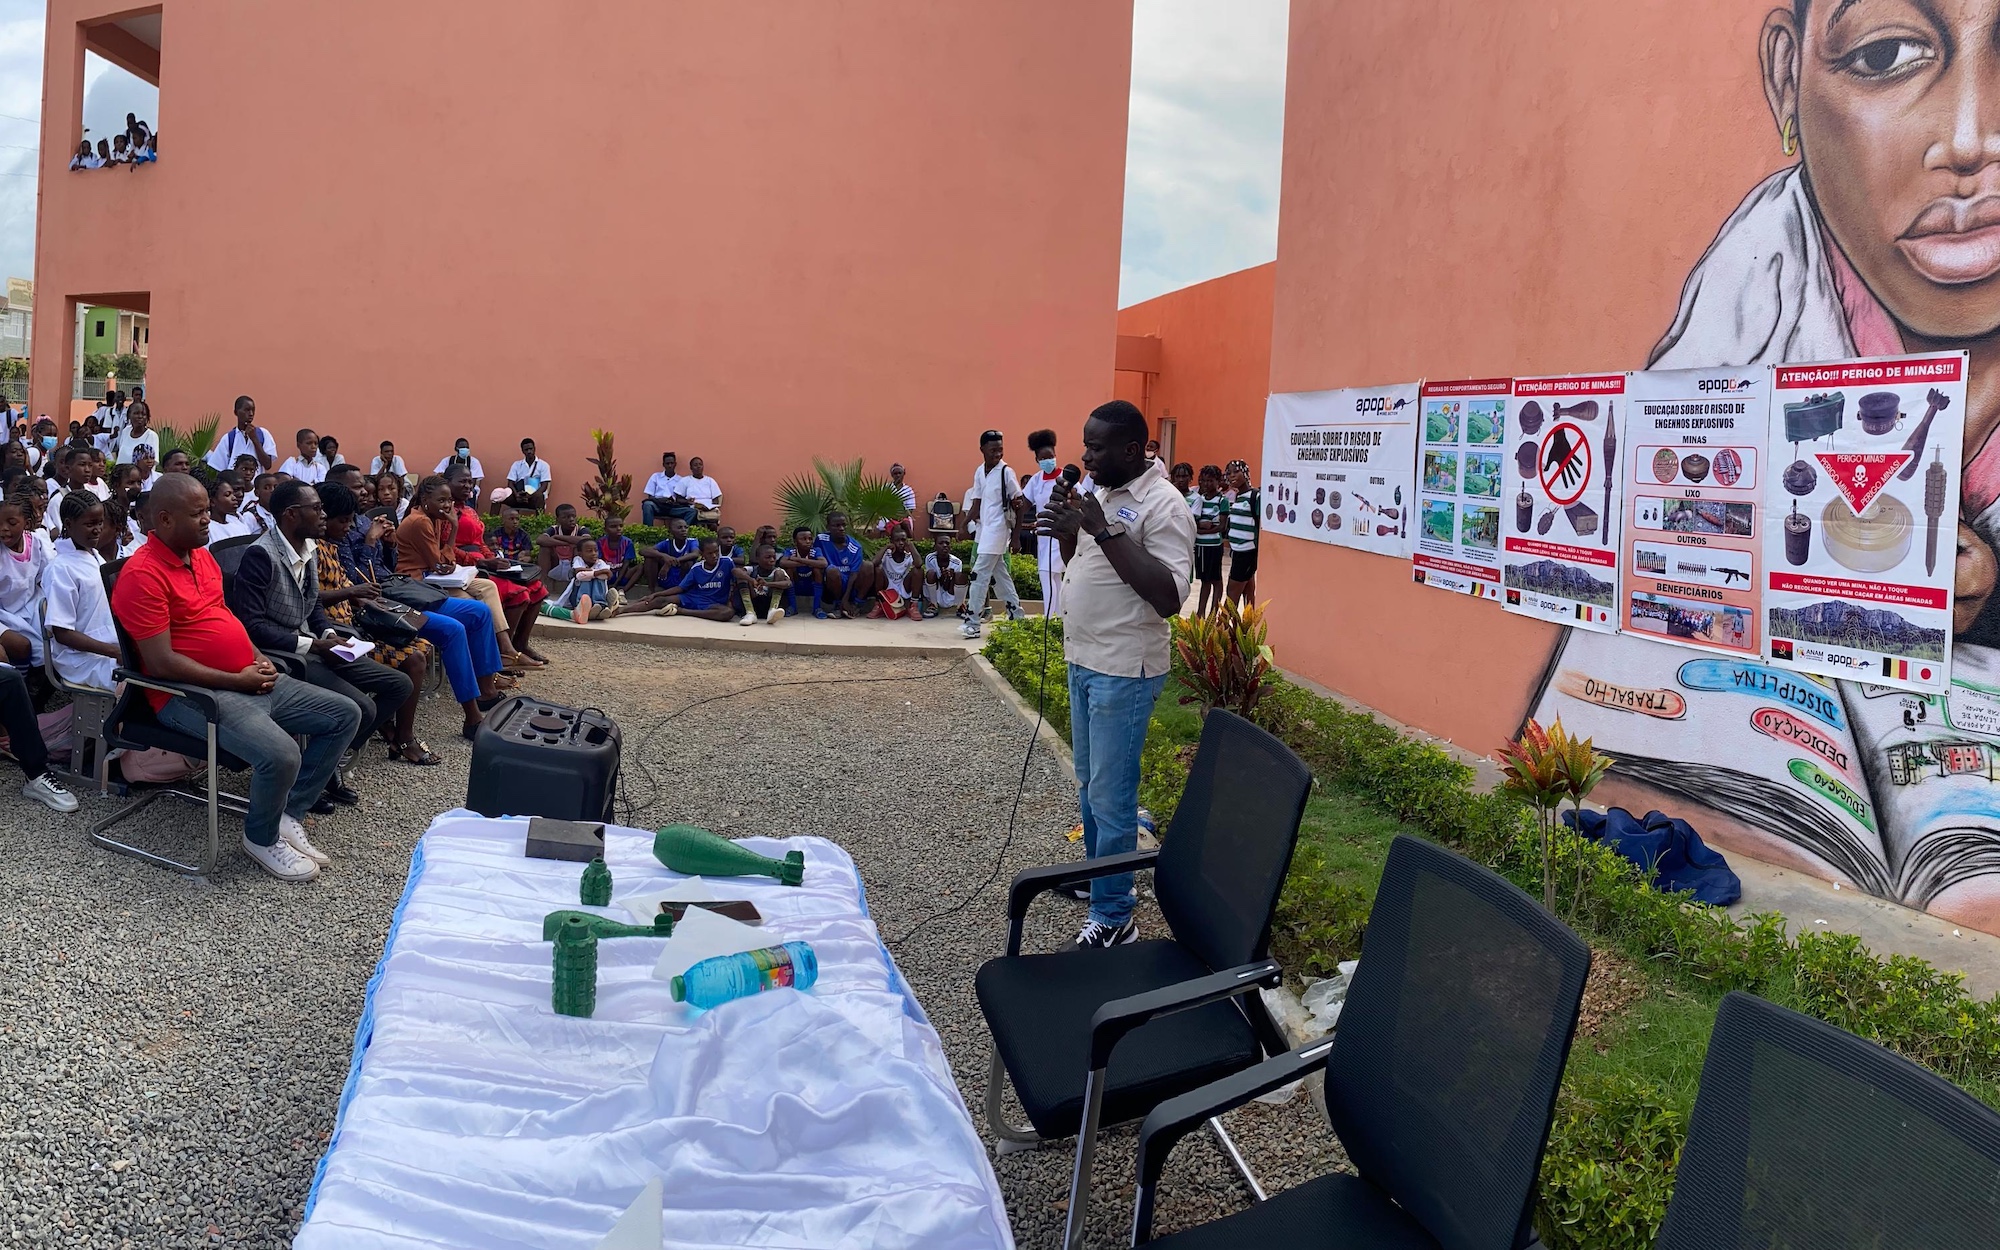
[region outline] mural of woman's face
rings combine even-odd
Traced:
[[[1771,13],[1764,27],[1762,49],[1767,94],[1782,133],[1791,121],[1813,196],[1828,229],[1875,296],[1903,328],[1932,339],[1980,339],[2000,330],[2000,0],[1809,0],[1801,17],[1790,8]]]

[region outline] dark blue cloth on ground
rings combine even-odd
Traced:
[[[1581,834],[1603,843],[1654,876],[1655,886],[1663,891],[1690,892],[1697,901],[1720,906],[1736,903],[1741,897],[1741,882],[1720,853],[1709,848],[1686,821],[1652,810],[1641,821],[1623,808],[1613,808],[1606,814],[1582,811]],[[1564,824],[1577,829],[1576,812],[1563,812]]]

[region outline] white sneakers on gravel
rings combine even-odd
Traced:
[[[54,812],[65,814],[77,812],[80,806],[79,800],[54,780],[51,775],[45,773],[26,782],[19,790],[22,796],[41,804]]]
[[[279,824],[279,839],[297,852],[318,865],[330,865],[331,857],[310,843],[303,825],[295,818],[281,813]]]
[[[319,865],[290,846],[281,834],[278,840],[268,847],[252,842],[245,836],[242,843],[244,852],[268,872],[281,880],[298,882],[311,881],[319,874]]]

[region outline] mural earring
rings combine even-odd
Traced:
[[[1781,133],[1783,153],[1786,157],[1791,157],[1797,154],[1798,148],[1795,117],[1788,117],[1785,122]]]

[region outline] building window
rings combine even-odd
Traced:
[[[95,321],[95,328],[93,337],[102,338],[106,332],[106,323],[102,318]]]

